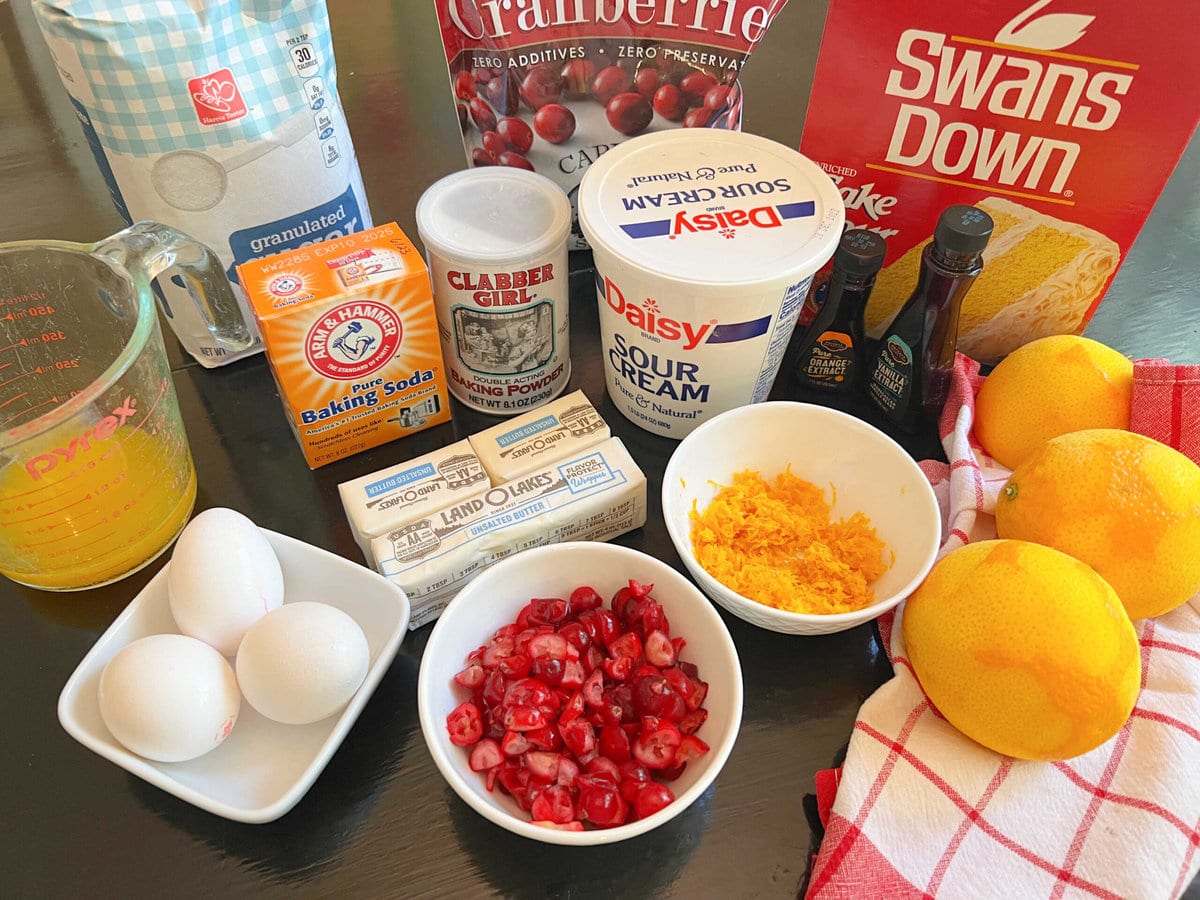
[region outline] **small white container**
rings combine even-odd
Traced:
[[[656,434],[679,439],[724,410],[765,400],[770,390],[813,276],[830,258],[844,229],[844,204],[832,181],[818,166],[788,147],[755,135],[714,129],[680,129],[632,139],[605,153],[588,171],[580,185],[579,222],[594,254],[607,390],[616,407],[634,423]]]
[[[571,224],[571,204],[561,189],[546,177],[515,168],[485,167],[459,171],[440,180],[426,190],[415,209],[418,232],[426,248],[444,358],[449,371],[450,394],[473,409],[496,415],[512,415],[549,402],[565,388],[570,377],[567,240]]]

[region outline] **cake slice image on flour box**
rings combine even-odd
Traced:
[[[981,274],[964,302],[959,329],[959,350],[990,363],[1028,341],[1052,334],[1081,332],[1092,316],[1200,121],[1200,4],[1153,0],[1135,5],[1109,0],[997,0],[968,4],[936,0],[831,0],[800,148],[834,180],[846,204],[847,227],[873,230],[888,239],[889,251],[866,311],[867,334],[878,338],[915,287],[921,252],[931,238],[938,215],[951,204],[973,204],[987,211],[996,224]]]

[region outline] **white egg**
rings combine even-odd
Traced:
[[[213,508],[198,514],[181,533],[168,568],[167,581],[171,612],[181,632],[206,642],[228,657],[234,656],[247,629],[271,610],[281,607],[284,591],[283,577],[279,562],[268,540],[249,518],[231,509]]]
[[[194,638],[176,634],[157,634],[134,641],[117,653],[102,672],[99,688],[99,705],[102,718],[112,735],[130,751],[146,758],[164,762],[178,762],[199,757],[221,744],[234,726],[240,709],[241,697],[232,667],[216,649]]]
[[[248,630],[237,653],[236,672],[243,695],[253,708],[268,718],[284,724],[306,724],[318,721],[340,710],[361,686],[369,666],[369,650],[365,636],[355,620],[337,608],[317,602],[288,603],[264,616]]]

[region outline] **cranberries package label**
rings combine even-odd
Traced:
[[[1154,0],[1133,6],[1114,0],[1013,0],[964,3],[947,0],[831,0],[800,150],[834,178],[846,204],[848,226],[875,230],[886,238],[890,249],[867,310],[867,331],[877,338],[915,287],[920,255],[943,208],[956,203],[976,204],[996,222],[982,273],[963,304],[958,349],[989,363],[1038,336],[1081,331],[1094,311],[1182,153],[1200,118],[1200,4]]]
[[[508,165],[536,171],[555,180],[568,193],[574,210],[578,185],[589,166],[608,149],[633,136],[678,127],[711,127],[740,130],[742,97],[737,75],[787,0],[723,0],[713,3],[678,0],[532,0],[516,4],[498,0],[435,0],[451,83],[470,165]],[[587,248],[575,215],[569,248]]]

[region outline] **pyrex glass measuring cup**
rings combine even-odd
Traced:
[[[167,361],[149,281],[170,268],[182,277],[219,343],[235,352],[253,341],[217,259],[207,248],[161,224],[141,222],[95,245],[35,241],[0,244],[0,573],[20,583],[50,590],[74,590],[101,585],[121,578],[152,561],[173,541],[189,519],[196,495],[196,476]]]

